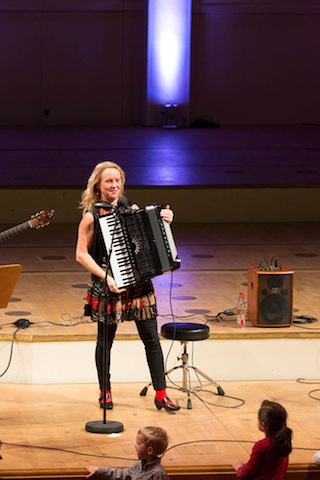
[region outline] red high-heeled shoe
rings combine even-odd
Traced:
[[[113,403],[112,398],[111,391],[106,391],[106,393],[104,396],[102,391],[100,391],[100,395],[99,400],[100,408],[104,408],[104,403],[106,403],[106,409],[110,410],[113,409],[114,404]]]
[[[171,412],[172,412],[180,410],[180,406],[174,405],[173,403],[168,397],[164,397],[161,401],[156,398],[155,399],[155,404],[158,410],[161,410],[163,407],[166,411]]]

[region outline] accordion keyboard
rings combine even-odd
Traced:
[[[113,213],[99,218],[100,228],[109,258],[111,270],[117,286],[120,289],[135,285],[140,281],[177,269],[180,265],[170,225],[160,217],[161,206],[157,205],[152,205],[134,212],[118,213]]]

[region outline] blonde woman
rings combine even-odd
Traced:
[[[113,408],[110,378],[110,353],[118,323],[125,321],[134,321],[141,339],[145,347],[147,361],[155,394],[154,402],[158,410],[164,409],[170,412],[176,411],[180,409],[167,397],[163,357],[162,350],[157,331],[157,307],[155,293],[151,280],[146,280],[126,289],[118,289],[110,271],[106,271],[108,263],[98,225],[98,216],[112,213],[114,207],[124,208],[133,211],[139,208],[135,203],[129,201],[123,196],[125,181],[125,174],[121,167],[115,163],[108,161],[97,164],[88,181],[87,187],[82,194],[80,205],[83,215],[78,228],[78,237],[76,249],[76,260],[92,274],[88,287],[86,302],[86,313],[91,316],[92,320],[98,322],[98,329],[96,351],[95,355],[100,391],[99,403],[102,409],[105,402],[107,410]],[[107,342],[106,378],[103,380],[103,323],[105,316],[107,321]],[[173,219],[173,213],[168,205],[160,213],[161,217],[170,224]],[[108,301],[108,313],[101,312],[100,305],[100,299],[105,288]],[[102,385],[106,385],[105,392]]]

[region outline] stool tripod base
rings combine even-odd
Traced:
[[[188,397],[187,404],[187,409],[192,409],[192,405],[191,396],[192,393],[201,391],[205,387],[213,385],[217,388],[217,394],[221,396],[225,395],[223,388],[215,381],[208,376],[206,374],[196,367],[195,367],[184,363],[180,365],[172,368],[165,373],[166,376],[171,375],[169,374],[178,369],[183,369],[183,383],[181,387],[168,385],[168,388],[170,388],[187,393]],[[197,376],[201,376],[206,379],[206,383],[198,386],[192,387],[190,377],[190,370],[192,370]],[[146,396],[148,389],[153,383],[148,383],[140,392],[140,396]],[[187,359],[184,357],[185,361]]]
[[[187,344],[190,342],[205,340],[209,337],[210,333],[208,325],[189,322],[173,322],[162,325],[161,330],[161,336],[168,340],[179,341],[183,346],[183,352],[177,360],[181,360],[181,364],[170,369],[164,374],[167,376],[174,371],[181,368],[183,373],[182,384],[181,388],[177,386],[169,387],[187,393],[188,397],[187,406],[188,409],[192,409],[191,393],[198,392],[206,386],[213,385],[217,388],[217,394],[223,396],[225,393],[220,385],[195,366],[190,366],[188,362]],[[191,385],[191,372],[194,372],[195,376],[199,378],[199,386],[193,387]],[[149,384],[142,389],[140,393],[141,396],[145,396],[147,392]],[[207,382],[201,385],[200,377],[203,377]]]
[[[171,388],[187,393],[188,398],[187,403],[187,409],[192,409],[192,405],[191,396],[192,393],[201,391],[205,387],[213,385],[217,388],[217,394],[223,396],[226,394],[220,385],[199,369],[197,367],[188,365],[187,360],[184,355],[188,356],[184,351],[183,358],[183,363],[180,365],[172,368],[166,372],[166,376],[178,369],[183,369],[183,381],[181,387],[177,386],[168,386]],[[207,382],[198,386],[192,387],[190,377],[190,371],[193,371],[199,378],[199,376],[203,377]]]

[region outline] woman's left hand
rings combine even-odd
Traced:
[[[166,207],[165,209],[161,209],[160,214],[160,215],[163,219],[169,223],[171,223],[173,220],[174,214],[170,207],[170,205],[166,205]]]

